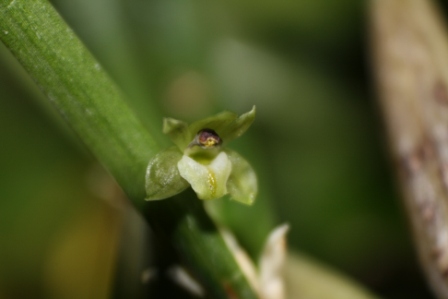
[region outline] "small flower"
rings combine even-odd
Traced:
[[[257,191],[257,179],[254,171],[248,162],[237,153],[223,147],[230,141],[242,135],[253,122],[255,115],[255,106],[252,110],[240,116],[234,113],[226,111],[205,119],[195,122],[190,125],[182,121],[170,118],[165,118],[163,126],[163,132],[168,135],[176,146],[160,152],[151,159],[148,166],[146,176],[146,184],[147,200],[155,200],[167,198],[179,193],[191,186],[199,198],[205,200],[216,199],[228,194],[235,200],[249,205],[254,202]]]

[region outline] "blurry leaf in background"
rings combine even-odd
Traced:
[[[333,269],[324,266],[302,254],[292,252],[288,255],[285,270],[285,283],[288,294],[293,298],[319,299],[324,298],[345,299],[349,298],[366,299],[373,299],[374,297],[364,290],[362,286],[358,285],[343,275],[335,273]],[[330,273],[337,275],[329,275]],[[322,285],[326,285],[323,289]],[[314,278],[319,277],[319,279]]]
[[[120,214],[105,207],[99,202],[95,205],[88,206],[81,216],[60,232],[46,255],[47,259],[44,272],[44,282],[49,290],[48,298],[56,298],[60,299],[67,298],[111,298],[115,273],[115,267],[122,224]]]
[[[110,290],[110,282],[104,279],[112,277],[111,268],[115,259],[101,247],[109,244],[109,252],[116,251],[116,241],[119,236],[116,218],[118,212],[113,210],[90,191],[86,179],[91,163],[64,125],[47,106],[39,102],[41,94],[12,57],[1,44],[0,88],[2,92],[2,103],[0,111],[0,133],[2,144],[0,151],[1,178],[0,183],[0,262],[0,292],[7,298],[62,298],[57,289],[66,286],[65,293],[70,288],[68,284],[55,283],[51,276],[74,283],[72,292],[84,289],[94,295],[83,298],[105,298],[106,291]],[[76,279],[83,275],[74,268],[70,268],[70,264],[83,268],[83,272],[98,273],[103,281],[88,281],[83,283]],[[88,261],[93,249],[100,252],[101,258]],[[79,247],[68,245],[73,254],[64,255],[64,245],[72,242]],[[79,227],[79,223],[87,228],[80,231],[74,227]],[[109,222],[103,222],[104,218],[110,217]]]

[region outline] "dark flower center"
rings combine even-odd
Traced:
[[[219,136],[214,130],[210,129],[202,129],[204,130],[200,130],[197,134],[197,140],[200,146],[204,148],[211,148],[219,145],[222,143],[222,139]]]

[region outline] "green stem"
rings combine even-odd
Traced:
[[[194,274],[210,292],[210,298],[256,298],[253,292],[242,275],[232,256],[227,254],[228,249],[224,246],[216,246],[222,242],[221,235],[216,233],[216,227],[204,211],[203,203],[198,200],[195,194],[190,187],[187,191],[168,200],[158,201],[152,202],[148,210],[149,220],[158,235],[163,235],[168,233],[168,236],[173,235],[177,241],[174,245],[181,257],[187,264]],[[220,277],[218,282],[219,288],[216,285],[215,277]],[[170,218],[157,216],[159,215],[170,215]]]
[[[2,0],[0,7],[1,24],[0,31],[0,38],[21,63],[46,95],[98,159],[106,166],[130,197],[140,199],[144,197],[144,173],[149,157],[158,150],[157,145],[126,105],[120,91],[50,5],[45,1],[26,1],[16,0],[11,2]]]
[[[188,195],[181,199],[177,198],[155,203],[144,203],[145,191],[144,185],[145,171],[149,158],[158,151],[159,146],[126,104],[122,93],[46,0],[18,0],[8,1],[0,0],[0,38],[20,62],[65,119],[93,153],[115,178],[140,212],[144,215],[158,233],[168,238],[185,262],[197,276],[213,298],[228,298],[230,292],[237,298],[256,298],[255,294],[248,284],[216,228],[205,212],[200,202]]]

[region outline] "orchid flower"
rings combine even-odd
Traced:
[[[238,153],[225,147],[227,143],[243,134],[253,122],[255,117],[255,107],[250,111],[240,116],[232,112],[225,111],[213,116],[195,122],[189,125],[182,121],[170,118],[164,118],[163,132],[169,136],[175,145],[158,153],[150,160],[146,174],[146,184],[147,200],[156,200],[168,198],[181,192],[191,186],[201,200],[217,199],[227,194],[234,200],[249,205],[254,202],[257,192],[257,179],[254,171],[250,164]]]

